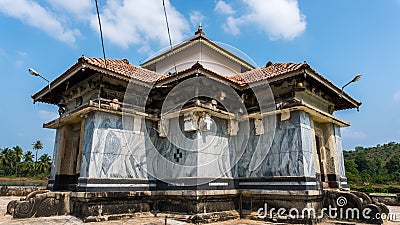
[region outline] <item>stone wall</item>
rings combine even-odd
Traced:
[[[264,133],[256,133],[254,120],[239,123],[239,131],[236,136],[228,133],[228,120],[212,117],[213,123],[209,131],[200,130],[189,132],[181,132],[184,123],[182,117],[169,119],[168,125],[169,138],[161,137],[158,130],[158,121],[146,120],[140,116],[131,117],[101,112],[91,112],[84,121],[84,133],[78,190],[85,191],[117,190],[145,190],[161,188],[169,189],[180,189],[184,187],[192,189],[232,189],[243,188],[273,190],[320,190],[319,178],[315,166],[312,120],[308,114],[302,111],[292,111],[289,117],[274,116],[264,117],[263,121],[264,127]]]

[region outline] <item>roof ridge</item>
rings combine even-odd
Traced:
[[[203,33],[198,33],[179,43],[173,45],[172,47],[163,49],[163,50],[147,58],[144,62],[139,65],[142,66],[148,66],[158,61],[156,60],[161,60],[164,55],[168,55],[173,54],[180,51],[179,49],[192,44],[196,44],[196,42],[193,42],[199,40],[200,42],[204,42],[212,48],[216,48],[223,52],[223,54],[233,58],[233,59],[237,60],[243,65],[249,68],[254,68],[255,66],[250,62],[230,50],[229,50],[219,43],[210,38]]]

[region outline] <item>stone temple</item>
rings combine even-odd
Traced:
[[[361,104],[305,63],[269,63],[259,69],[232,51],[209,39],[200,27],[194,36],[183,42],[152,57],[139,66],[131,65],[127,59],[120,60],[80,57],[77,62],[44,88],[32,96],[35,102],[42,102],[58,106],[60,115],[58,119],[44,124],[44,128],[55,129],[54,164],[47,187],[52,191],[37,195],[31,202],[28,210],[21,206],[25,201],[14,202],[10,207],[16,217],[44,216],[68,213],[79,216],[86,221],[127,216],[140,212],[165,213],[188,215],[188,220],[206,222],[213,218],[228,219],[252,215],[267,203],[269,207],[282,208],[312,208],[319,212],[328,202],[335,202],[332,196],[346,195],[358,207],[365,207],[369,200],[364,196],[358,197],[348,189],[343,160],[341,129],[350,125],[332,114],[337,110],[358,109]],[[44,203],[54,206],[43,210]]]

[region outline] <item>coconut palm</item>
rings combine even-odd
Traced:
[[[0,162],[3,175],[6,175],[6,166],[8,162],[7,162],[8,160],[6,156],[6,152],[8,151],[7,148],[0,148]]]
[[[31,151],[27,151],[24,155],[23,158],[22,169],[25,176],[28,174],[32,174],[33,168],[34,170],[34,165],[33,161],[34,157],[33,153]]]
[[[32,152],[31,151],[27,151],[24,155],[23,158],[23,162],[28,162],[33,163],[34,156]]]
[[[16,146],[12,148],[13,152],[12,159],[13,166],[15,169],[15,174],[17,177],[18,173],[18,167],[20,164],[23,154],[23,150],[20,146]]]
[[[33,150],[37,151],[36,152],[35,161],[35,177],[36,175],[37,159],[38,159],[37,156],[38,150],[42,150],[43,149],[43,145],[41,141],[39,140],[38,140],[32,144],[33,148]]]
[[[17,162],[20,162],[22,158],[23,154],[23,150],[20,146],[16,146],[12,148],[14,151],[14,153],[15,157],[14,157]]]
[[[43,154],[39,159],[38,170],[39,173],[45,173],[47,174],[49,172],[52,165],[51,157],[47,154]]]
[[[10,168],[12,168],[12,160],[13,150],[7,147],[3,148],[2,147],[0,154],[0,161],[2,166],[3,172],[4,170],[4,175],[10,175]]]

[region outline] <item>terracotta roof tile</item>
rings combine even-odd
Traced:
[[[107,64],[107,68],[104,63],[104,59],[100,58],[94,58],[82,57],[85,62],[89,64],[100,68],[105,69],[123,76],[127,77],[128,79],[133,78],[145,82],[154,82],[158,80],[160,78],[164,76],[164,75],[130,64],[128,60],[126,59],[119,60],[115,59],[108,59],[106,60]]]
[[[175,77],[179,79],[180,75],[195,69],[200,69],[208,74],[225,79],[242,86],[263,80],[274,78],[284,77],[292,72],[299,72],[303,69],[309,70],[314,74],[315,78],[324,82],[335,92],[340,92],[340,89],[309,66],[306,62],[302,63],[276,63],[268,62],[266,66],[261,68],[251,70],[246,72],[228,76],[221,75],[206,69],[199,63],[194,64],[192,67],[174,74],[168,75],[162,74],[130,64],[128,60],[124,59],[120,60],[114,59],[107,59],[107,68],[102,58],[89,58],[83,56],[79,58],[78,62],[50,83],[52,87],[56,87],[62,80],[70,75],[75,70],[81,66],[86,66],[91,69],[110,76],[129,81],[131,79],[135,79],[147,83],[157,82],[169,78],[174,79]],[[48,89],[46,87],[31,97],[36,101],[42,101],[56,104],[59,99],[55,99],[52,103],[50,99],[44,100],[42,99]],[[353,99],[345,93],[341,94],[352,101],[352,106],[341,106],[337,109],[344,109],[353,107],[357,107],[362,104]],[[342,101],[343,97],[338,100]]]
[[[145,82],[154,82],[162,80],[176,75],[177,74],[170,75],[166,75],[157,73],[131,64],[125,59],[120,60],[118,59],[107,59],[107,69],[104,63],[104,59],[100,58],[93,58],[83,57],[84,61],[89,64],[100,68],[105,69],[123,76],[127,77],[128,79],[133,78]],[[266,66],[258,69],[254,69],[246,72],[233,75],[229,76],[220,76],[240,85],[243,85],[267,79],[288,73],[302,68],[302,66],[307,65],[306,63],[275,63],[269,62]],[[180,71],[179,73],[186,72],[184,71]],[[193,69],[193,67],[188,69],[188,70]]]
[[[275,77],[297,70],[308,64],[304,63],[276,63],[268,62],[266,66],[258,69],[254,69],[246,72],[237,74],[230,76],[224,76],[228,79],[234,82],[241,84],[246,84],[255,82]]]

